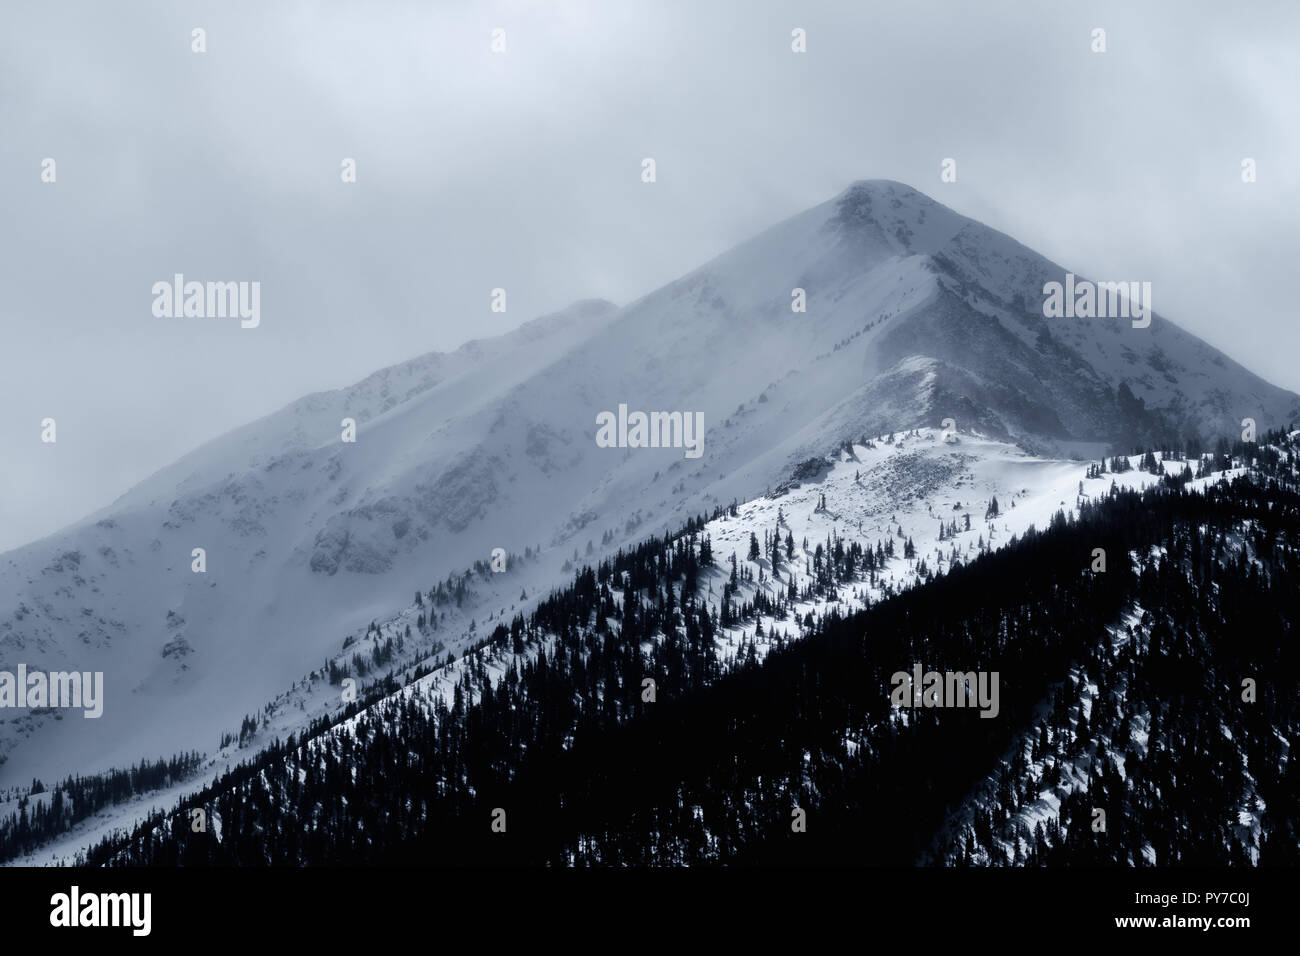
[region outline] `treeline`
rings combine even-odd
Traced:
[[[362,711],[354,727],[275,747],[163,815],[93,847],[85,862],[123,865],[409,863],[635,864],[825,862],[911,865],[931,851],[956,811],[1032,732],[1044,741],[1038,757],[1007,768],[1005,792],[956,833],[949,862],[1147,862],[1240,862],[1259,847],[1261,863],[1294,858],[1297,833],[1293,780],[1274,738],[1294,739],[1299,673],[1291,630],[1300,583],[1295,558],[1300,515],[1293,483],[1241,478],[1196,495],[1174,480],[1141,493],[1117,491],[1082,506],[1075,522],[1058,512],[1048,528],[853,615],[808,619],[805,640],[777,643],[760,663],[741,637],[734,670],[724,674],[716,649],[724,611],[700,594],[712,560],[703,520],[578,572],[572,585],[495,631],[488,644],[458,665],[450,699],[399,696]],[[891,675],[920,663],[925,670],[996,671],[1000,678],[1000,714],[984,720],[975,709],[890,709]],[[1023,842],[1015,827],[1039,770],[1089,767],[1088,813],[1100,798],[1110,808],[1107,832],[1095,834],[1078,798],[1067,796],[1057,829]],[[1104,747],[1150,713],[1150,743],[1121,776]],[[1131,608],[1148,608],[1154,627],[1116,651],[1108,631]],[[1105,688],[1104,702],[1086,722],[1073,691],[1078,670]],[[1252,793],[1268,805],[1257,829],[1230,826]],[[200,806],[221,822],[220,832],[192,833],[189,810]],[[1258,674],[1258,701],[1241,702],[1239,679]],[[1106,573],[1089,570],[1097,547],[1109,557]],[[856,573],[871,573],[863,550],[852,557]],[[805,813],[806,833],[792,829],[795,810]],[[1036,711],[1044,700],[1055,702],[1046,721]],[[844,568],[831,547],[822,560]]]
[[[144,759],[137,767],[110,770],[105,773],[87,776],[70,776],[52,787],[46,799],[32,799],[47,791],[37,780],[27,795],[19,800],[17,810],[0,821],[0,861],[7,861],[31,852],[107,806],[121,803],[135,796],[162,789],[189,778],[196,772],[204,758],[197,750],[150,762]]]

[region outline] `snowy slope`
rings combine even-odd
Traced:
[[[736,602],[752,601],[759,590],[774,598],[787,592],[791,575],[799,592],[815,584],[815,551],[833,542],[871,546],[892,540],[894,553],[873,581],[863,580],[796,601],[780,621],[765,615],[719,630],[715,647],[719,660],[728,667],[751,650],[761,660],[777,636],[799,637],[806,614],[818,618],[835,606],[843,614],[913,585],[957,560],[968,561],[984,550],[1000,548],[1033,526],[1044,527],[1059,509],[1069,513],[1078,503],[1080,481],[1087,496],[1105,493],[1113,480],[1122,487],[1144,487],[1158,479],[1138,470],[1087,480],[1087,462],[1041,459],[1006,443],[967,433],[948,443],[938,429],[919,429],[845,448],[823,460],[823,467],[803,470],[809,477],[783,482],[773,494],[746,502],[707,523],[700,534],[711,539],[716,568],[700,583],[705,602],[716,611],[734,552],[743,578]],[[179,796],[203,785],[232,763],[246,758],[260,745],[300,732],[308,721],[340,712],[340,690],[318,673],[308,676],[259,709],[262,724],[246,750],[233,745],[213,757],[194,780],[103,811],[54,843],[15,863],[70,862],[77,852],[117,829],[129,829],[153,811],[171,808]],[[486,637],[494,623],[528,611],[542,591],[519,601],[520,578],[529,568],[524,561],[502,575],[479,575],[472,578],[479,593],[464,609],[448,608],[440,630],[422,640],[417,630],[392,668],[407,675],[418,660],[442,660],[444,649]],[[495,682],[514,661],[488,648],[457,659],[410,683],[397,695],[432,705],[440,696],[448,702],[465,668],[482,658]],[[426,597],[419,606],[400,601],[376,616],[376,632],[332,657],[342,664],[353,654],[400,635],[433,605]],[[794,557],[782,561],[774,584],[769,558],[747,559],[751,533],[759,539],[778,528],[794,540]],[[963,526],[966,513],[971,515],[970,529],[940,541],[940,523]],[[997,518],[985,518],[986,507],[995,496],[1002,512]],[[467,632],[471,610],[478,615],[476,632]],[[0,803],[0,817],[14,810],[16,802]],[[904,558],[904,542],[911,540],[916,556]],[[354,718],[340,723],[333,733],[355,726]],[[380,674],[360,680],[363,689]]]

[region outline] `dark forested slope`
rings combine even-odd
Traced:
[[[185,801],[173,813],[95,846],[86,862],[118,864],[488,863],[658,865],[709,863],[992,864],[1295,864],[1300,837],[1296,774],[1288,750],[1298,728],[1300,667],[1293,626],[1300,608],[1300,499],[1295,482],[1295,439],[1281,439],[1251,474],[1189,492],[1190,471],[1143,493],[1117,490],[1009,546],[851,616],[827,615],[761,659],[749,654],[724,674],[713,645],[720,615],[701,600],[702,581],[726,577],[714,564],[702,522],[578,573],[572,585],[498,632],[462,666],[450,706],[438,695],[396,694],[314,739],[279,744]],[[926,671],[997,672],[997,716],[985,718],[973,707],[900,709],[891,704],[891,676],[920,664]],[[867,552],[837,557],[837,580],[866,573]],[[196,807],[212,821],[203,833],[189,825]],[[721,615],[755,614],[724,601]],[[1096,570],[1096,548],[1105,550],[1106,571]]]

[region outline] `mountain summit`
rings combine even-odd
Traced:
[[[1,781],[9,783],[136,762],[141,755],[202,748],[353,639],[395,601],[503,550],[540,553],[504,579],[492,610],[556,582],[561,564],[589,546],[613,549],[781,483],[798,466],[852,440],[943,421],[1043,453],[1128,451],[1131,444],[1236,434],[1248,416],[1262,429],[1300,418],[1300,397],[1267,383],[1159,315],[1141,330],[1120,318],[1043,318],[1043,287],[1067,272],[1016,242],[897,182],[862,181],[625,307],[589,300],[503,336],[385,369],[348,388],[312,395],[196,450],[77,525],[0,557],[0,660],[7,666],[105,672],[104,717],[88,722],[32,713],[0,726]],[[598,447],[597,419],[621,408],[648,415],[703,416],[702,454],[692,459],[678,447]],[[356,442],[341,440],[342,419],[356,420]],[[205,549],[205,571],[192,570],[195,548]]]

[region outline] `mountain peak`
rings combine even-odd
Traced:
[[[954,420],[963,432],[1090,455],[1195,433],[1212,441],[1249,415],[1265,428],[1300,418],[1300,398],[1269,385],[1168,322],[1140,330],[1114,320],[1048,321],[1041,311],[1043,281],[1065,271],[1011,239],[898,182],[864,179],[619,310],[600,300],[583,300],[506,333],[380,370],[352,386],[316,393],[198,449],[139,485],[108,509],[0,561],[0,655],[35,667],[99,671],[130,693],[88,732],[52,718],[0,725],[0,784],[137,759],[140,751],[175,751],[215,735],[340,649],[340,638],[365,636],[383,594],[410,595],[482,561],[496,548],[536,555],[525,569],[482,592],[493,613],[505,616],[516,594],[550,586],[557,563],[593,541],[609,552],[786,479],[797,466],[853,440]],[[623,406],[668,421],[667,442],[612,451],[596,441],[601,413]],[[677,411],[706,421],[706,451],[697,463],[674,440],[670,422]],[[421,636],[459,647],[479,638],[467,628],[487,603]],[[913,472],[897,480],[925,497],[942,476]],[[220,574],[187,574],[195,546],[202,546]],[[275,660],[257,657],[274,638]],[[251,681],[245,661],[263,661]]]
[[[924,193],[905,183],[899,181],[887,179],[861,179],[853,182],[839,195],[843,197],[853,194],[869,194],[889,196],[915,196],[927,198]]]
[[[925,194],[911,186],[897,181],[882,179],[869,180],[858,180],[851,184],[836,197],[837,219],[842,222],[878,222],[882,217],[914,219],[920,212],[933,208],[946,208]]]

